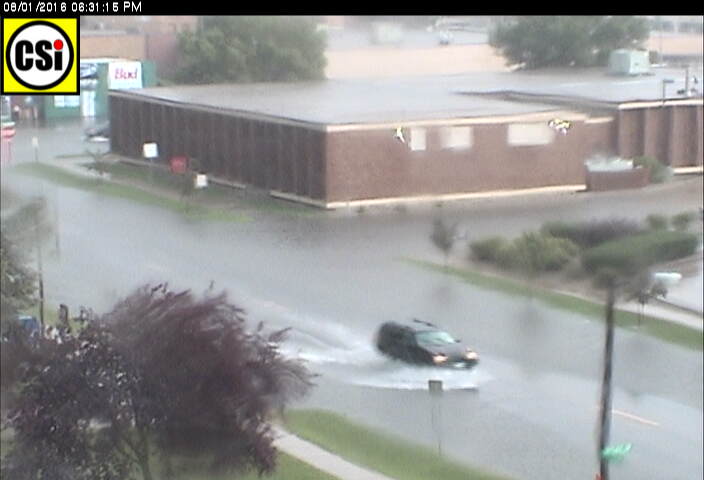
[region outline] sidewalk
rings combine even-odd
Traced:
[[[316,468],[332,475],[342,480],[392,480],[391,478],[358,466],[349,462],[338,456],[328,452],[319,447],[292,434],[280,428],[275,426],[276,439],[273,444],[280,450],[311,465]]]

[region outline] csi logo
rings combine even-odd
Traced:
[[[64,80],[69,73],[73,64],[74,52],[73,46],[67,34],[57,25],[44,21],[32,21],[18,28],[10,38],[6,47],[6,64],[13,77],[24,87],[39,90],[49,89],[58,85]]]

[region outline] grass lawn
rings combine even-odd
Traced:
[[[197,204],[188,204],[184,201],[153,193],[134,186],[124,185],[108,181],[74,175],[60,168],[41,163],[25,163],[12,167],[12,170],[22,174],[44,179],[74,188],[131,200],[144,204],[164,208],[184,215],[190,218],[201,220],[240,222],[252,220],[249,216],[220,208],[215,208]]]
[[[339,415],[323,410],[296,410],[286,412],[286,428],[291,432],[313,443],[354,463],[399,480],[504,480],[507,478],[471,468],[441,457],[431,449],[416,445],[352,422]]]
[[[453,267],[447,267],[431,262],[407,258],[403,258],[402,261],[425,269],[457,277],[468,283],[480,287],[499,291],[513,295],[532,296],[541,300],[553,307],[589,316],[603,322],[605,305],[569,295],[530,286],[509,278],[492,276],[470,270]],[[615,324],[619,327],[629,329],[635,329],[668,342],[676,344],[691,349],[700,351],[704,349],[704,337],[702,332],[677,324],[650,316],[645,315],[639,326],[638,315],[634,313],[616,310],[615,315]]]
[[[236,205],[240,208],[276,212],[294,215],[311,215],[320,210],[305,206],[273,198],[267,195],[256,195],[248,193],[246,189],[242,190],[211,182],[206,189],[194,192],[196,201],[208,205]],[[183,191],[184,175],[175,174],[162,167],[154,167],[150,173],[149,167],[123,162],[105,164],[105,170],[115,177],[148,187],[150,183],[160,188],[179,194]],[[94,163],[87,163],[86,168],[93,168]]]

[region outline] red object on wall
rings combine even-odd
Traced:
[[[170,168],[172,173],[183,174],[187,172],[188,161],[187,157],[183,156],[176,156],[171,158],[170,163]]]

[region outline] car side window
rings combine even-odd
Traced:
[[[413,332],[411,331],[404,331],[402,337],[402,341],[404,345],[409,346],[415,346],[416,344],[415,336]]]

